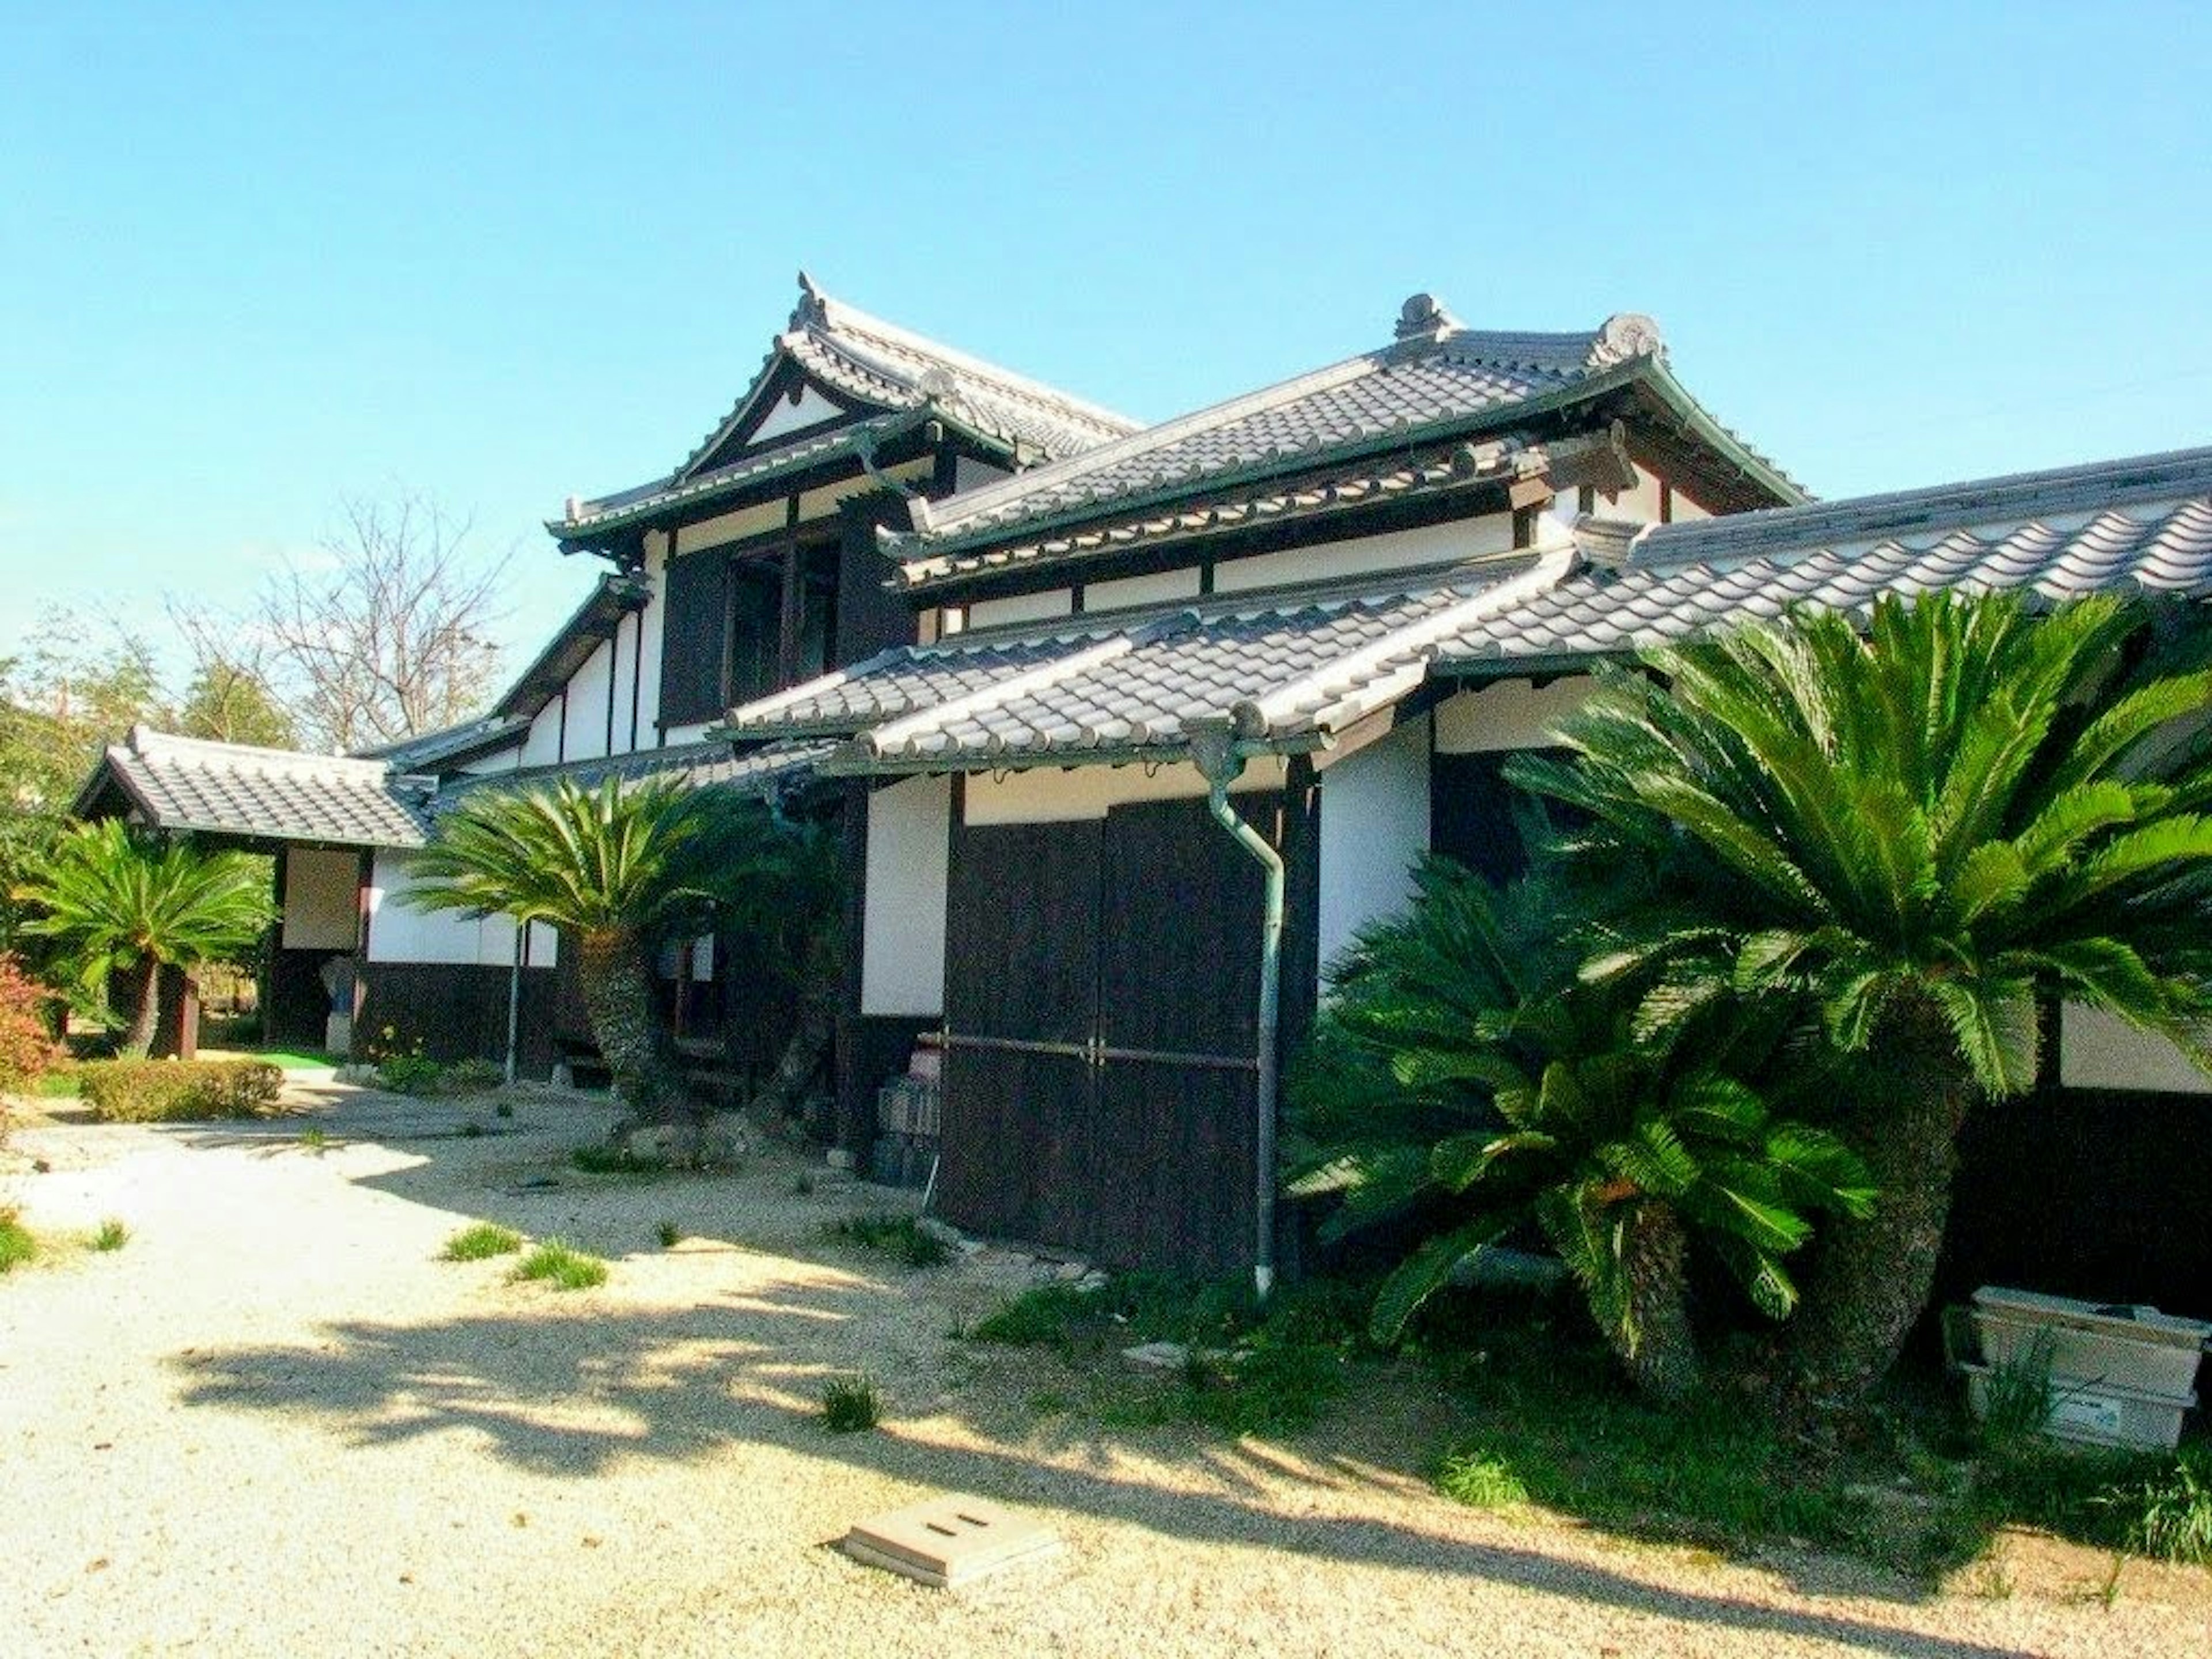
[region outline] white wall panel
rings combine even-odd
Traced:
[[[951,786],[949,777],[923,777],[906,780],[871,793],[868,810],[861,1011],[868,1015],[933,1015],[942,1013]]]
[[[1429,844],[1431,830],[1428,721],[1408,721],[1325,772],[1321,787],[1319,933],[1320,962],[1324,968],[1365,924],[1403,908],[1413,890],[1409,872]]]
[[[1139,766],[1089,766],[1072,769],[1034,769],[1011,772],[1003,777],[973,773],[967,779],[965,822],[975,824],[1068,822],[1103,818],[1109,807],[1135,802],[1205,797],[1207,784],[1194,766],[1179,763],[1148,771]],[[1261,757],[1250,761],[1231,793],[1282,788],[1285,768],[1279,758]]]
[[[972,604],[969,611],[969,626],[975,629],[1066,617],[1072,611],[1072,593],[1066,587],[1040,592],[1022,594]]]
[[[1461,754],[1553,746],[1558,726],[1579,708],[1594,684],[1586,677],[1571,675],[1539,687],[1525,678],[1490,683],[1479,690],[1459,692],[1441,703],[1435,711],[1437,750],[1441,753]]]
[[[1215,592],[1230,592],[1432,565],[1512,550],[1512,515],[1500,514],[1220,562],[1215,568]]]
[[[409,854],[381,849],[375,855],[368,895],[370,962],[510,966],[514,959],[514,924],[501,917],[471,918],[457,913],[422,911],[403,901],[409,886]],[[532,928],[532,965],[553,966],[557,957],[557,935],[541,927]]]
[[[1085,584],[1085,614],[1199,597],[1200,588],[1200,574],[1195,568]]]
[[[2168,1041],[2136,1030],[2112,1015],[2071,1002],[2061,1007],[2060,1082],[2066,1087],[2212,1095],[2212,1081]]]

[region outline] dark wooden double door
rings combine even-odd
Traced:
[[[1262,883],[1258,867],[1195,800],[1116,807],[1099,821],[956,828],[951,867],[940,1206],[951,1221],[990,1236],[1072,1249],[1104,1264],[1215,1274],[1249,1265],[1254,1218],[1256,1006]],[[1255,817],[1268,801],[1239,801]]]

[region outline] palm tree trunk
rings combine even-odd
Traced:
[[[1856,1404],[1890,1371],[1930,1298],[1948,1218],[1960,1132],[1977,1093],[1957,1057],[1954,1039],[1931,1007],[1902,1010],[1886,1024],[1872,1051],[1887,1079],[1838,1126],[1840,1133],[1865,1162],[1879,1191],[1872,1216],[1862,1222],[1839,1221],[1824,1231],[1808,1254],[1801,1309],[1783,1334],[1783,1359],[1789,1407],[1805,1424]]]
[[[642,939],[631,929],[610,929],[584,933],[578,939],[580,986],[594,1038],[611,1073],[615,1090],[629,1111],[630,1120],[617,1128],[618,1136],[641,1123],[670,1121],[690,1104],[653,1006]]]
[[[801,994],[795,1027],[769,1080],[754,1095],[747,1108],[747,1115],[765,1132],[774,1133],[799,1105],[808,1081],[816,1074],[835,1035],[835,1004],[812,994]]]
[[[1662,1402],[1679,1402],[1694,1393],[1702,1382],[1703,1369],[1688,1311],[1686,1288],[1686,1238],[1679,1216],[1663,1203],[1639,1203],[1630,1223],[1622,1261],[1632,1330],[1607,1333],[1638,1390]]]
[[[159,988],[160,963],[149,955],[134,971],[135,978],[133,1017],[121,1041],[119,1053],[126,1058],[143,1059],[149,1055],[157,1031],[159,1008]]]

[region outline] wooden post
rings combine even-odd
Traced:
[[[861,1008],[866,913],[868,786],[865,779],[851,779],[844,784],[839,823],[847,947],[834,1055],[837,1109],[836,1143],[864,1163],[874,1136],[874,1109],[863,1057],[866,1048]]]
[[[781,592],[779,622],[779,664],[777,684],[779,689],[795,684],[799,678],[799,656],[804,596],[802,560],[798,532],[799,499],[795,495],[788,497],[781,579]]]

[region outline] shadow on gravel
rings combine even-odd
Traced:
[[[871,1317],[908,1293],[902,1284],[838,1274],[832,1280],[731,1296],[677,1312],[639,1312],[588,1306],[474,1316],[411,1327],[350,1322],[325,1328],[316,1347],[273,1346],[176,1357],[186,1405],[305,1420],[360,1446],[380,1446],[456,1431],[481,1436],[493,1455],[536,1473],[586,1480],[628,1458],[684,1462],[747,1443],[866,1468],[891,1479],[1112,1519],[1186,1540],[1273,1549],[1313,1559],[1470,1577],[1647,1614],[1788,1638],[1813,1638],[1906,1659],[1996,1659],[2008,1650],[1905,1632],[1844,1616],[1759,1607],[1726,1596],[1660,1585],[1553,1556],[1378,1519],[1281,1514],[1238,1498],[1261,1474],[1334,1486],[1375,1483],[1376,1473],[1344,1461],[1319,1475],[1258,1447],[1145,1443],[1147,1456],[1178,1460],[1229,1492],[1192,1492],[1025,1456],[1014,1448],[1025,1426],[1018,1407],[980,1383],[931,1399],[894,1396],[894,1412],[915,1419],[951,1413],[1006,1449],[982,1450],[885,1434],[831,1437],[818,1426],[814,1398],[824,1376],[868,1361],[890,1365],[870,1334]]]

